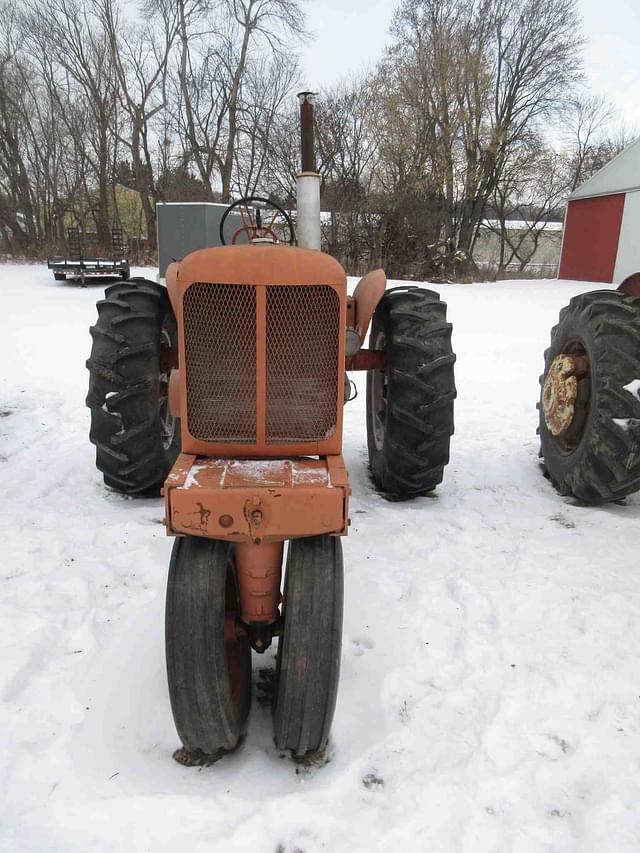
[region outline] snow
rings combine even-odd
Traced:
[[[640,402],[640,379],[634,379],[622,388],[635,396]]]
[[[197,474],[206,468],[207,465],[193,464],[189,470],[185,481],[184,488],[188,489],[192,487],[197,484]]]
[[[172,542],[163,534],[161,500],[127,500],[105,489],[95,469],[85,404],[89,334],[101,285],[60,284],[42,265],[1,267],[3,308],[0,335],[0,468],[3,490],[0,622],[0,851],[116,851],[305,851],[479,851],[627,853],[640,849],[640,574],[638,570],[639,498],[599,508],[585,508],[557,495],[538,470],[535,405],[543,351],[560,308],[588,285],[559,281],[437,286],[448,302],[457,355],[456,433],[444,482],[433,495],[405,504],[388,503],[373,490],[366,471],[364,376],[355,377],[361,395],[345,409],[345,454],[353,489],[350,535],[344,541],[346,579],[342,675],[328,765],[306,771],[277,754],[272,744],[269,712],[254,702],[247,741],[237,753],[208,769],[184,768],[170,758],[178,744],[168,701],[163,658],[163,596]],[[273,650],[254,658],[254,672],[275,662]]]
[[[562,231],[564,226],[564,222],[554,221],[546,221],[542,220],[537,222],[524,220],[517,220],[506,220],[504,224],[507,230],[529,230]],[[486,220],[482,223],[484,227],[496,229],[501,228],[502,224],[500,220]]]

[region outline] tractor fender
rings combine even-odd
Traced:
[[[169,298],[175,316],[178,317],[178,289],[179,263],[174,261],[168,265],[165,274],[165,280]]]
[[[626,296],[640,296],[640,272],[638,272],[628,276],[619,286],[617,290]]]
[[[355,302],[355,328],[362,344],[364,342],[373,315],[384,294],[386,286],[386,275],[382,269],[377,269],[368,273],[359,280],[352,297]]]

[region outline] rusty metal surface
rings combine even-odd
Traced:
[[[350,492],[346,470],[341,456],[332,456],[319,459],[272,459],[266,460],[205,458],[181,453],[165,483],[166,524],[168,533],[197,535],[240,542],[277,542],[287,539],[324,533],[345,534],[347,529],[348,499]]]
[[[542,406],[547,427],[552,435],[557,437],[567,432],[573,422],[578,391],[577,368],[575,357],[561,352],[553,361],[549,369],[543,386],[542,399]]]
[[[346,369],[350,371],[365,370],[385,370],[387,362],[387,353],[383,350],[360,349],[355,356],[346,359]]]
[[[203,441],[243,443],[255,443],[257,436],[256,398],[257,394],[256,321],[256,289],[247,285],[194,283],[185,291],[183,307],[186,379],[187,383],[187,423],[190,434]]]
[[[181,262],[175,280],[178,298],[177,325],[186,331],[186,295],[193,284],[212,289],[231,286],[249,289],[255,293],[255,317],[253,349],[255,356],[255,430],[222,440],[202,439],[200,435],[215,434],[204,432],[194,436],[190,429],[187,415],[189,378],[195,375],[200,356],[194,357],[191,375],[185,370],[187,342],[184,334],[180,334],[180,392],[182,447],[185,452],[219,456],[278,456],[329,455],[341,452],[344,386],[342,371],[345,345],[346,277],[343,269],[334,259],[319,252],[283,245],[251,245],[214,248],[193,253]],[[308,432],[300,436],[276,441],[267,441],[267,291],[273,287],[298,290],[323,288],[323,301],[304,305],[308,297],[302,298],[304,312],[296,317],[296,324],[286,319],[282,321],[294,336],[288,348],[290,354],[312,339],[316,342],[316,353],[311,360],[314,370],[325,371],[321,382],[326,401],[330,395],[325,380],[328,373],[323,365],[333,346],[333,341],[326,341],[327,327],[336,328],[335,388],[330,391],[336,409],[329,420],[325,407],[322,423],[316,424],[317,437],[308,438]],[[201,347],[205,361],[210,358],[211,347],[231,348],[233,339],[226,329],[237,321],[233,316],[212,318],[208,311],[202,322],[203,341],[213,323],[225,326],[218,341],[208,342]],[[234,412],[210,413],[211,422],[203,425],[219,427],[214,418],[221,417],[225,435],[232,435],[231,420],[243,405],[248,413],[248,399],[254,391],[243,386],[239,395],[237,389],[232,392],[229,406]],[[221,384],[206,382],[200,387],[202,415],[207,404],[214,405]],[[287,368],[298,380],[310,385],[309,369],[292,359]],[[286,385],[284,357],[277,356],[278,348],[284,354],[285,346],[273,345],[282,389]],[[277,435],[279,427],[271,406],[270,422],[273,434]],[[327,299],[337,317],[327,318],[324,311]],[[249,341],[236,341],[236,350]],[[233,373],[226,373],[226,380],[233,381]],[[237,361],[242,361],[243,353],[236,352]],[[293,302],[301,297],[287,297]],[[229,361],[228,351],[223,356]]]
[[[300,104],[301,148],[301,171],[315,173],[316,169],[314,142],[314,93],[309,91],[298,93]]]
[[[324,441],[335,433],[337,422],[338,388],[341,369],[338,359],[340,328],[340,301],[337,292],[331,287],[320,285],[282,287],[272,286],[266,288],[266,413],[265,436],[267,443],[279,444],[304,441]]]
[[[278,618],[278,610],[280,599],[280,587],[283,551],[283,541],[257,544],[253,542],[237,543],[235,547],[235,560],[238,582],[240,606],[240,617],[244,622],[251,623],[261,622],[272,623]]]

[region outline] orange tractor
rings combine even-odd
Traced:
[[[230,208],[242,215],[229,245],[196,251],[168,267],[165,288],[142,279],[112,286],[99,304],[90,366],[89,404],[98,465],[107,484],[132,495],[164,492],[166,529],[175,539],[169,572],[166,606],[166,653],[169,690],[175,723],[183,746],[174,757],[184,763],[207,763],[238,746],[246,730],[251,697],[251,653],[262,653],[278,638],[273,718],[276,747],[300,756],[324,751],[334,713],[340,665],[343,600],[342,540],[348,529],[349,482],[342,455],[343,406],[351,395],[346,370],[367,370],[367,426],[370,467],[377,488],[398,500],[430,492],[442,479],[453,428],[454,385],[450,327],[439,295],[413,286],[388,290],[381,269],[366,275],[349,297],[345,272],[336,260],[320,252],[319,180],[312,163],[312,102],[307,92],[302,96],[303,170],[298,179],[297,233],[283,208],[242,199]],[[372,321],[370,348],[363,348]]]

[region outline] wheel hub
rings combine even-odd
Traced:
[[[542,404],[546,425],[553,436],[559,436],[567,432],[573,421],[575,413],[575,406],[578,393],[577,367],[575,358],[562,352],[552,362],[544,382],[542,397]]]

